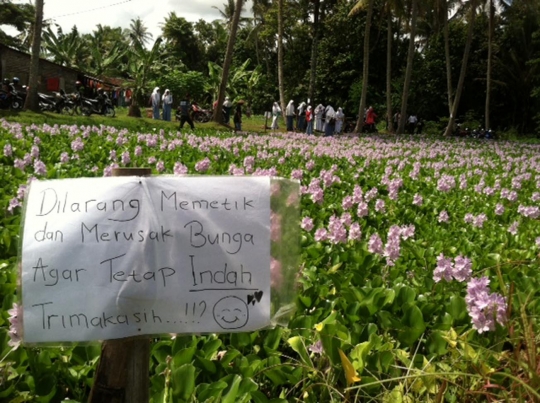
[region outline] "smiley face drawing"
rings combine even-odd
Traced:
[[[213,315],[216,322],[222,329],[238,329],[243,327],[247,324],[249,317],[249,312],[247,304],[240,298],[233,296],[226,296],[215,303],[213,310]]]

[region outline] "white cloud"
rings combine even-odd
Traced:
[[[173,12],[189,21],[195,22],[200,19],[211,21],[220,18],[220,13],[213,6],[222,9],[227,0],[167,0],[163,1],[147,0],[94,0],[87,2],[71,0],[46,0],[44,7],[44,19],[52,18],[55,23],[61,26],[64,32],[69,31],[75,24],[80,33],[89,33],[93,31],[97,24],[126,28],[129,26],[131,20],[140,17],[151,33],[156,37],[161,34],[160,24],[164,22],[169,13]],[[249,14],[251,9],[251,1],[245,7],[245,15]],[[14,0],[13,3],[24,3],[29,2],[24,0]]]

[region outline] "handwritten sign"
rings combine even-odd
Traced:
[[[266,177],[163,177],[123,177],[71,179],[33,182],[28,196],[25,217],[22,256],[22,283],[24,338],[27,343],[102,340],[146,334],[252,331],[270,324],[270,179]]]

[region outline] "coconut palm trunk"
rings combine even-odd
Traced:
[[[373,11],[373,6],[374,0],[368,0],[368,5],[364,38],[363,72],[362,83],[362,88],[361,97],[358,114],[358,119],[354,131],[357,133],[361,133],[363,128],[364,120],[364,111],[366,107],[366,102],[368,85],[369,71],[369,61],[370,39],[371,23]]]
[[[243,4],[243,0],[236,0],[235,8],[232,21],[231,22],[229,37],[222,71],[222,75],[218,93],[217,106],[214,111],[213,120],[214,122],[223,123],[223,117],[221,112],[222,108],[220,107],[223,103],[225,96],[230,68],[232,61],[234,50],[234,46]]]
[[[314,17],[313,24],[311,56],[310,67],[310,80],[308,93],[308,97],[312,103],[315,97],[316,75],[318,42],[319,22],[320,0],[314,0]]]
[[[415,51],[416,27],[418,12],[418,0],[412,0],[412,6],[409,44],[408,49],[407,63],[402,98],[402,102],[400,114],[400,118],[398,127],[397,134],[401,134],[404,132],[405,124],[407,120],[407,106],[409,93],[409,89],[412,76],[412,70]]]
[[[449,37],[448,14],[448,5],[447,0],[442,0],[443,4],[444,17],[443,22],[443,30],[445,46],[446,76],[447,74],[447,87],[448,103],[449,113],[452,113],[453,101],[453,92],[451,74],[451,65],[450,54]]]
[[[24,108],[32,111],[39,111],[39,106],[37,94],[38,90],[39,62],[41,43],[41,38],[43,18],[43,12],[44,0],[36,0],[35,7],[36,11],[35,18],[32,43],[30,67],[28,87],[29,87]]]
[[[283,28],[284,24],[283,3],[284,0],[278,0],[278,58],[278,84],[280,103],[281,108],[283,117],[285,114],[285,101],[284,86],[283,63]]]
[[[387,21],[387,55],[386,82],[386,86],[387,122],[387,128],[390,133],[394,132],[393,121],[392,101],[391,96],[391,74],[392,68],[391,64],[392,60],[392,16],[388,2],[387,3],[388,10]]]
[[[489,15],[488,22],[488,52],[486,86],[485,114],[485,130],[490,130],[490,106],[491,84],[492,62],[493,35],[495,9],[494,8],[493,0],[489,0],[488,5],[489,9],[488,11]]]
[[[461,66],[460,75],[453,104],[452,110],[448,124],[446,129],[444,135],[447,136],[451,135],[453,130],[458,109],[461,95],[463,88],[471,45],[472,41],[475,18],[476,14],[476,10],[477,0],[471,0],[470,7],[470,17],[467,31],[467,35],[466,44],[464,52]]]

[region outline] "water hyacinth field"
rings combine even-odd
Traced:
[[[250,333],[162,338],[153,341],[151,355],[151,402],[161,402],[476,402],[491,401],[540,402],[540,366],[538,320],[540,309],[540,206],[540,145],[515,142],[397,137],[327,138],[291,134],[235,135],[213,131],[135,133],[104,126],[24,126],[1,120],[0,125],[1,170],[0,255],[0,402],[84,402],[88,397],[100,349],[98,344],[45,348],[19,347],[13,305],[17,300],[17,258],[22,207],[26,187],[32,179],[110,176],[114,167],[151,167],[154,175],[260,175],[292,178],[301,181],[301,261],[296,312],[288,326]]]

